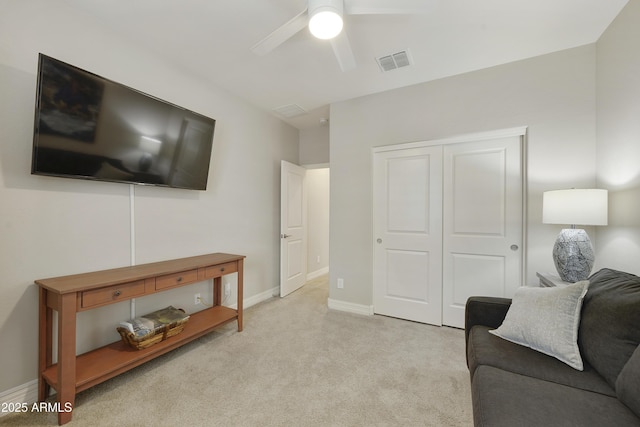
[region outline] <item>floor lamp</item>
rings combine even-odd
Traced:
[[[560,278],[564,281],[573,283],[588,278],[594,263],[595,257],[592,245],[588,235],[584,229],[575,228],[576,224],[584,226],[598,226],[607,225],[608,215],[607,190],[595,189],[569,189],[563,190],[548,191],[543,193],[543,223],[571,225],[571,228],[562,229],[556,240],[553,250],[553,259]]]

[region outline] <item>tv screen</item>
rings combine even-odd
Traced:
[[[117,182],[153,185],[200,190],[206,189],[212,149],[215,120],[185,109],[47,56],[40,53],[39,58],[32,164],[32,174]]]

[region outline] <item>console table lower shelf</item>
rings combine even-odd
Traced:
[[[39,370],[38,399],[43,402],[48,396],[51,388],[55,389],[58,406],[58,424],[62,425],[70,421],[76,394],[138,366],[200,337],[229,322],[237,321],[238,331],[243,330],[243,268],[244,256],[221,253],[210,254],[114,269],[39,280],[34,281],[40,286],[39,297]],[[213,284],[213,306],[191,315],[182,332],[144,349],[138,350],[121,341],[76,356],[76,313],[185,286],[210,279]],[[237,274],[237,309],[222,306],[222,277],[229,274]],[[57,311],[57,363],[53,364],[54,311]]]
[[[83,391],[181,346],[210,332],[226,323],[237,320],[237,311],[221,306],[217,306],[191,315],[182,333],[141,350],[133,349],[123,342],[118,341],[111,344],[77,356],[76,361],[76,376],[75,385],[76,393]],[[54,364],[42,373],[45,380],[52,388],[57,389],[58,366]]]

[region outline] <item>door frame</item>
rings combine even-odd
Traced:
[[[521,148],[522,196],[522,250],[520,255],[522,267],[520,281],[523,286],[526,283],[527,271],[526,255],[527,251],[527,218],[528,195],[527,156],[528,152],[527,145],[527,126],[518,127],[464,134],[438,139],[403,143],[374,147],[371,150],[371,164],[372,166],[376,153],[391,151],[425,147],[437,145],[445,145],[511,137],[520,137]],[[375,249],[375,243],[372,238],[371,249],[373,258]],[[372,223],[371,237],[375,235]],[[372,191],[376,191],[373,187],[374,180],[372,175]],[[372,280],[372,299],[374,290]],[[374,207],[372,203],[372,218]]]

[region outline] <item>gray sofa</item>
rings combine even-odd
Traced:
[[[512,299],[485,297],[471,297],[466,304],[466,338],[467,364],[470,372],[474,422],[475,426],[640,426],[640,278],[634,275],[609,269],[603,269],[590,276],[588,290],[582,300],[577,337],[579,352],[584,363],[584,369],[580,371],[557,359],[525,346],[516,344],[488,332],[501,326],[512,303]]]

